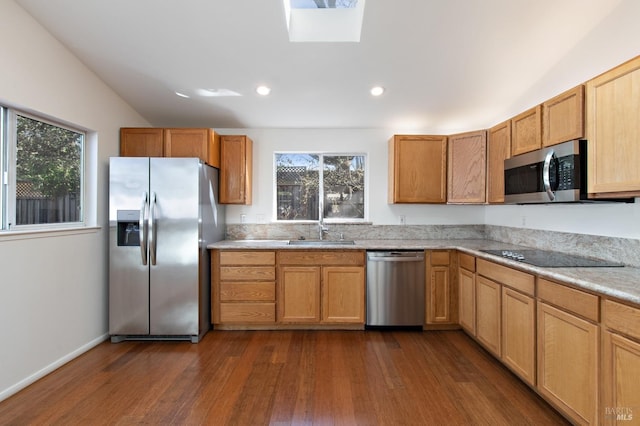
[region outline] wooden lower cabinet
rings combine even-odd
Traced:
[[[475,257],[460,252],[458,255],[459,260],[458,273],[458,321],[461,327],[474,337],[476,334],[476,329],[475,325],[476,321],[476,293]]]
[[[634,307],[609,300],[604,300],[602,304],[602,317],[603,327],[607,329],[602,331],[602,371],[601,394],[602,398],[601,419],[604,425],[640,425],[640,308]]]
[[[355,266],[326,266],[322,268],[322,322],[341,323],[364,323],[365,319],[365,272],[363,267]]]
[[[279,251],[278,266],[278,293],[277,297],[278,313],[278,324],[365,324],[365,259],[364,252],[318,251]]]
[[[234,324],[274,324],[276,320],[276,284],[275,251],[221,251],[215,250],[211,252],[212,280],[211,298],[212,318],[213,325]]]
[[[537,307],[538,356],[537,389],[543,396],[578,424],[598,424],[598,404],[599,326],[569,313],[539,301]]]
[[[278,298],[278,321],[285,323],[306,323],[310,322],[315,323],[320,322],[320,298],[321,266],[284,266],[279,269],[278,281],[279,285]]]
[[[536,349],[535,342],[535,331],[536,327],[535,304],[534,298],[526,295],[504,286],[502,290],[502,361],[522,379],[531,385],[535,387],[535,353]]]
[[[635,425],[640,424],[640,343],[608,331],[603,331],[603,376],[602,399],[603,403],[602,410],[602,422],[606,425]]]
[[[483,346],[500,358],[501,352],[501,285],[481,276],[476,276],[476,337]]]
[[[431,325],[445,325],[458,324],[457,311],[458,307],[457,300],[457,288],[452,284],[451,263],[451,253],[446,250],[434,250],[426,252],[426,290],[425,294],[426,320],[426,324]]]

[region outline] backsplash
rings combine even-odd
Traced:
[[[365,223],[363,224],[327,224],[330,232],[323,237],[328,240],[339,240],[342,235],[345,240],[364,240],[387,239],[395,240],[424,239],[485,239],[542,249],[598,258],[622,263],[635,267],[640,267],[640,240],[633,239],[520,228],[489,225],[376,225]],[[318,224],[296,224],[273,223],[269,224],[227,224],[227,240],[250,239],[318,239]]]
[[[370,223],[356,224],[336,224],[326,223],[329,231],[323,238],[327,240],[338,240],[342,237],[347,240],[404,239],[484,239],[484,225],[374,225]],[[318,224],[314,223],[308,224],[295,224],[274,223],[270,224],[227,224],[227,239],[233,240],[244,239],[298,239],[302,237],[306,239],[319,239]]]
[[[598,258],[616,262],[620,262],[633,267],[640,267],[640,240],[634,239],[570,233],[554,231],[517,228],[488,225],[485,225],[485,238],[491,240],[555,251],[559,251],[569,254],[579,255]]]

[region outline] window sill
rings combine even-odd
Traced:
[[[29,239],[46,238],[74,235],[96,233],[103,228],[99,226],[86,226],[82,227],[76,227],[53,229],[48,229],[9,231],[0,231],[0,241],[23,240]]]

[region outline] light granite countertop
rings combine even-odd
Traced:
[[[526,249],[531,247],[515,245],[492,240],[454,239],[402,240],[386,239],[384,240],[356,240],[353,245],[336,244],[310,245],[289,245],[287,240],[226,240],[207,245],[208,249],[232,250],[242,249],[313,250],[412,250],[455,249],[482,258],[543,277],[607,296],[640,305],[640,268],[628,267],[605,267],[549,268],[539,267],[485,253],[480,250],[494,250],[506,249],[511,250]]]

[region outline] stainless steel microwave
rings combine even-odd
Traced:
[[[566,202],[587,201],[587,179],[586,175],[587,167],[587,140],[574,140],[527,153],[515,156],[504,161],[505,197],[505,203],[516,204]]]

